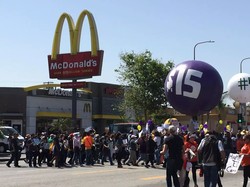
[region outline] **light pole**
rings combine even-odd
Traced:
[[[242,59],[242,61],[240,63],[240,73],[242,73],[242,65],[243,61],[248,60],[246,59],[250,59],[250,57],[249,57]]]
[[[245,126],[247,126],[247,108],[246,103],[240,103],[240,107],[239,112],[241,115],[243,110],[245,113],[245,117],[244,122],[245,120]],[[242,73],[242,65],[243,61],[244,61],[248,59],[250,59],[250,57],[248,57],[243,59],[242,59],[240,63],[240,73]]]
[[[205,41],[199,42],[195,44],[193,49],[193,53],[194,57],[193,55],[194,58],[193,58],[195,61],[196,53],[196,47],[201,44],[208,43],[213,43],[216,41],[208,40],[210,41]],[[192,117],[194,121],[195,119],[197,122],[197,116],[194,116]],[[201,118],[202,121],[202,125],[203,123],[203,113],[201,117],[202,119]]]
[[[196,49],[196,46],[200,45],[198,44],[210,43],[214,43],[216,41],[212,41],[210,40],[208,41],[204,41],[196,43],[194,47],[194,61],[196,56],[195,55],[196,50],[195,52]]]

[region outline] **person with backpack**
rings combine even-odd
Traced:
[[[204,139],[202,139],[198,147],[198,152],[201,159],[203,169],[204,177],[204,186],[207,187],[216,187],[216,186],[218,179],[218,171],[220,170],[221,164],[225,159],[225,154],[222,142],[216,138],[216,136],[212,134],[208,133],[207,132]]]

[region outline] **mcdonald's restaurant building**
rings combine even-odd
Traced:
[[[11,126],[18,130],[23,136],[27,133],[36,133],[46,131],[49,125],[53,119],[66,118],[71,118],[72,114],[72,94],[71,89],[61,89],[59,84],[46,84],[42,85],[39,85],[23,88],[0,87],[0,124]],[[88,87],[89,92],[82,90],[77,90],[77,129],[81,129],[92,126],[100,133],[111,123],[115,121],[120,121],[121,119],[118,111],[114,110],[114,106],[119,103],[120,99],[116,97],[116,92],[120,89],[119,85],[89,82]]]

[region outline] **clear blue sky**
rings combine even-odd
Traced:
[[[49,79],[47,55],[51,54],[53,36],[58,19],[63,12],[69,13],[73,18],[75,22],[81,12],[85,9],[89,10],[94,16],[97,26],[99,37],[100,47],[104,52],[102,75],[85,81],[117,83],[117,75],[113,70],[118,68],[121,61],[119,57],[120,53],[133,51],[137,54],[148,50],[152,52],[154,58],[161,60],[164,63],[171,60],[176,64],[193,59],[193,47],[197,42],[214,39],[215,43],[198,45],[196,49],[196,59],[204,61],[208,63],[218,70],[224,82],[224,90],[226,90],[228,81],[231,77],[239,72],[240,62],[243,58],[250,57],[250,0],[233,1],[223,0],[218,1],[214,0],[206,1],[194,0],[190,1],[170,0],[128,0],[124,1],[110,0],[33,0],[2,0],[0,3],[0,18],[1,22],[0,37],[0,62],[1,66],[0,83],[0,87],[22,87],[34,85],[49,81],[60,83],[55,79]],[[82,34],[81,43],[81,51],[90,51],[90,45],[89,26],[85,22]],[[68,28],[66,24],[62,32],[61,46],[61,53],[67,53],[70,51],[69,44]],[[250,60],[246,60],[243,64],[243,72],[250,73]]]

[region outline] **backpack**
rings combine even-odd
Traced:
[[[218,146],[218,142],[217,138],[213,135],[211,135],[205,139],[204,145],[202,149],[201,157],[202,163],[208,163],[215,162],[218,168],[220,169],[222,167],[221,156]]]

